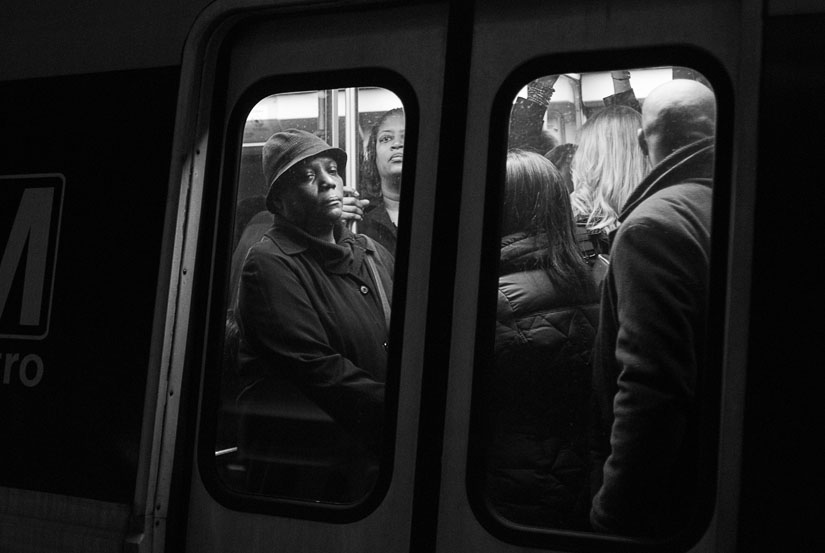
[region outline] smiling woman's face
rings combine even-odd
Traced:
[[[405,120],[404,116],[399,114],[388,117],[379,127],[376,136],[376,166],[380,177],[382,181],[401,177],[403,160],[404,146]]]
[[[291,170],[290,182],[284,196],[284,215],[291,221],[306,230],[333,224],[339,220],[343,212],[343,181],[338,172],[337,162],[331,157],[320,155],[301,163]]]

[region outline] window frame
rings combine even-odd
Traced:
[[[215,456],[226,308],[230,300],[228,291],[240,170],[242,161],[244,126],[253,107],[264,98],[274,94],[359,87],[381,87],[400,98],[405,114],[405,160],[402,176],[404,182],[414,183],[420,108],[413,88],[405,78],[390,69],[369,67],[340,71],[274,75],[259,80],[243,91],[224,120],[223,113],[224,97],[218,93],[212,112],[212,120],[220,122],[220,128],[211,127],[204,180],[204,207],[201,220],[205,227],[199,238],[198,259],[204,260],[195,272],[195,288],[193,292],[193,320],[198,320],[198,308],[203,310],[202,323],[193,329],[196,339],[189,341],[188,363],[199,366],[203,376],[197,438],[195,446],[198,470],[206,490],[219,504],[236,511],[334,523],[351,523],[365,518],[377,509],[387,494],[392,480],[396,439],[403,329],[404,321],[414,186],[403,186],[399,218],[409,223],[399,225],[393,282],[392,310],[385,389],[384,434],[379,475],[374,488],[367,496],[352,504],[320,503],[313,500],[260,495],[229,488],[218,474]]]
[[[513,545],[554,550],[584,551],[679,552],[686,551],[698,543],[708,528],[716,508],[720,424],[725,340],[730,228],[731,218],[731,191],[735,183],[733,176],[733,134],[735,110],[732,82],[722,63],[705,51],[689,45],[555,54],[534,58],[515,68],[503,81],[495,96],[491,110],[487,175],[483,214],[484,220],[494,222],[483,226],[475,341],[465,486],[471,510],[483,528],[492,536]],[[511,111],[516,95],[526,84],[539,77],[553,74],[605,72],[621,68],[650,68],[676,66],[695,70],[705,77],[713,88],[717,104],[717,122],[715,148],[708,311],[706,335],[708,350],[707,367],[697,385],[700,443],[698,480],[702,491],[697,498],[697,513],[683,531],[665,539],[641,539],[588,532],[528,526],[511,522],[498,515],[487,501],[483,491],[485,448],[483,376],[493,365],[500,243],[501,207]]]

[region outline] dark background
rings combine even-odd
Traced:
[[[17,81],[0,86],[0,174],[62,173],[65,177],[63,216],[56,267],[50,333],[40,341],[0,339],[0,353],[38,354],[44,361],[44,377],[36,387],[26,388],[16,377],[0,388],[0,485],[128,503],[133,499],[155,299],[177,93],[179,67]]]

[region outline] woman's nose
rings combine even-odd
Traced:
[[[326,171],[321,171],[318,176],[318,182],[320,186],[326,189],[332,188],[336,188],[337,182],[333,175]]]

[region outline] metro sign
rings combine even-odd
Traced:
[[[40,340],[48,335],[65,179],[61,174],[0,176],[0,244],[3,248],[0,260],[0,338],[27,339]]]

